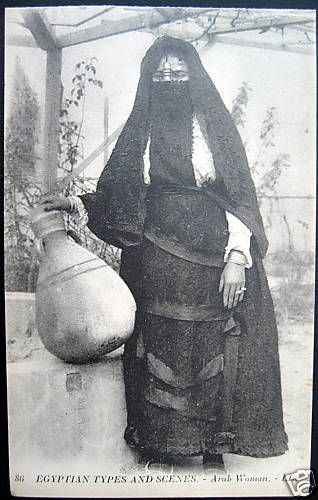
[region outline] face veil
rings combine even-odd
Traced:
[[[93,218],[89,225],[92,231],[103,240],[121,247],[139,244],[142,238],[145,215],[145,201],[146,189],[143,179],[143,157],[150,131],[152,81],[161,59],[169,52],[175,53],[186,62],[189,75],[188,86],[192,109],[199,121],[201,129],[212,154],[216,172],[217,182],[205,186],[206,192],[216,200],[221,207],[238,217],[253,233],[252,240],[263,257],[266,253],[268,244],[258,206],[254,184],[249,169],[245,151],[242,141],[233,121],[218,92],[203,66],[196,50],[190,43],[172,37],[164,36],[156,40],[146,53],[141,64],[140,76],[133,108],[108,162],[97,184],[97,194],[105,199],[107,213]]]

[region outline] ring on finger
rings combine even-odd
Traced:
[[[240,294],[244,292],[245,290],[246,292],[246,288],[245,287],[241,287],[240,289],[235,292],[235,294]]]

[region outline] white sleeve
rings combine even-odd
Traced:
[[[150,138],[149,136],[146,148],[144,154],[143,158],[144,164],[144,168],[143,175],[145,184],[149,185],[150,183],[150,178],[149,174],[150,168],[150,156],[149,152],[150,146]]]
[[[196,184],[199,188],[203,183],[207,181],[213,182],[215,179],[215,169],[212,155],[203,135],[201,131],[200,125],[198,119],[194,114],[193,119],[193,139],[192,158],[192,162],[193,168]]]
[[[246,259],[246,263],[245,267],[249,269],[252,265],[252,259],[250,253],[250,238],[252,234],[250,230],[236,217],[228,212],[226,212],[226,216],[228,224],[229,235],[229,239],[227,245],[225,249],[224,261],[227,262],[229,257],[230,251],[235,250],[241,251],[244,255]]]

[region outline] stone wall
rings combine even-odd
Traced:
[[[10,429],[10,457],[15,468],[17,463],[42,462],[49,464],[70,464],[87,462],[103,465],[107,457],[108,468],[113,466],[115,470],[131,466],[135,459],[133,452],[127,447],[123,439],[126,418],[126,414],[122,368],[122,348],[94,364],[82,365],[67,364],[51,355],[43,346],[34,326],[34,295],[23,293],[8,293],[6,299],[6,319],[9,423]]]

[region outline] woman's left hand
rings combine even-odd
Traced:
[[[245,267],[241,265],[231,262],[227,262],[225,266],[221,275],[220,283],[219,288],[219,292],[223,291],[223,301],[224,307],[227,307],[229,309],[236,306],[238,302],[243,300],[244,295],[244,291],[238,292],[245,287]]]

